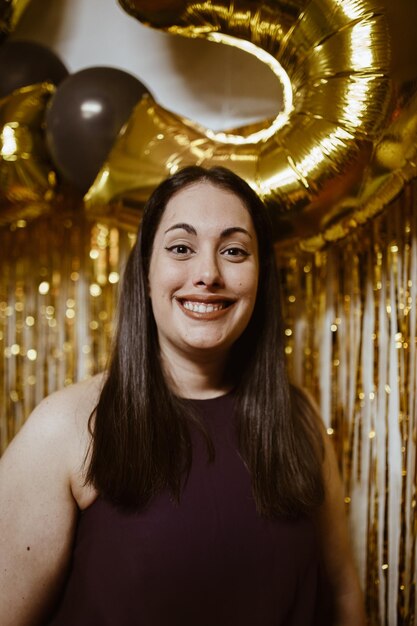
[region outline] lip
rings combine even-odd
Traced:
[[[235,302],[233,299],[226,297],[222,297],[218,295],[208,296],[207,295],[201,296],[191,295],[193,296],[177,296],[175,299],[181,311],[190,318],[204,320],[215,320],[226,315]],[[191,310],[183,305],[186,302],[208,305],[225,304],[223,308],[217,310],[200,312],[200,311]]]

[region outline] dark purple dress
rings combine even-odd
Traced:
[[[60,603],[50,625],[56,626],[324,626],[331,623],[326,608],[328,593],[321,574],[319,549],[312,522],[308,519],[293,521],[267,521],[257,515],[251,491],[250,478],[237,450],[233,416],[233,395],[229,394],[215,399],[192,401],[200,412],[211,434],[216,452],[215,463],[208,464],[205,442],[198,432],[193,433],[193,466],[179,506],[173,502],[169,494],[161,493],[144,513],[125,514],[100,498],[80,515],[70,572]]]

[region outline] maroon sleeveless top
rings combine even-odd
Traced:
[[[208,464],[205,441],[197,431],[192,431],[193,453],[192,468],[179,505],[166,493],[162,493],[141,513],[124,513],[100,497],[79,516],[72,561],[66,585],[50,626],[327,626],[332,624],[327,606],[329,594],[321,572],[319,548],[313,525],[310,519],[268,521],[259,517],[256,511],[248,472],[238,452],[233,417],[233,394],[212,399],[192,401],[207,426],[215,447],[215,462]]]

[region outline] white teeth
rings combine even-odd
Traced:
[[[199,303],[188,301],[183,301],[183,305],[186,309],[194,312],[203,313],[210,313],[216,311],[222,310],[226,306],[222,303],[215,304],[213,303],[206,304],[204,303]]]

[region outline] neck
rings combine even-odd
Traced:
[[[203,399],[211,398],[228,392],[233,387],[232,383],[225,374],[228,354],[207,354],[205,350],[200,354],[193,354],[193,356],[180,354],[171,351],[165,347],[161,354],[163,368],[168,379],[168,383],[179,396],[184,398]]]

